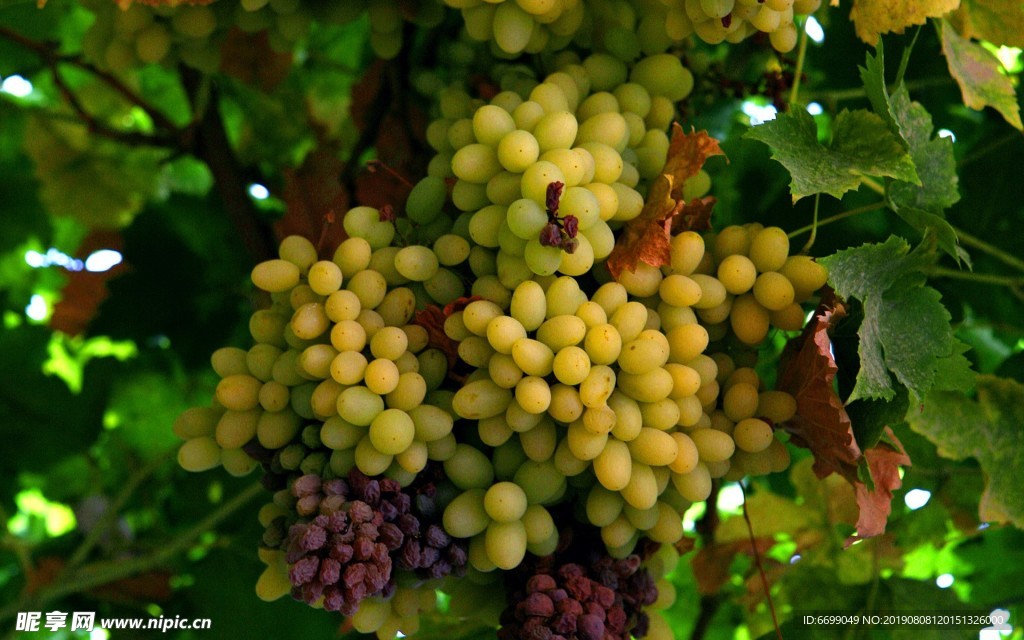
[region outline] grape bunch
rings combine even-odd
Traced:
[[[826,270],[806,256],[792,256],[785,231],[757,224],[672,233],[666,264],[622,270],[608,266],[613,248],[645,209],[648,192],[676,152],[667,132],[694,79],[678,58],[652,46],[633,55],[560,52],[545,76],[511,63],[492,67],[501,90],[484,102],[456,85],[440,88],[426,138],[436,154],[406,200],[378,208],[355,206],[341,218],[348,239],[324,251],[299,236],[284,238],[276,258],[256,265],[250,277],[270,305],[253,312],[249,325],[253,346],[220,348],[211,359],[219,379],[211,406],[189,409],[176,422],[181,467],[196,472],[220,466],[238,476],[260,467],[272,501],[261,509],[263,572],[256,591],[266,599],[286,596],[351,617],[354,628],[385,639],[416,632],[419,612],[433,608],[435,589],[449,594],[451,610],[501,628],[501,637],[589,638],[672,637],[659,613],[675,596],[665,576],[679,557],[671,547],[683,537],[682,514],[694,503],[708,499],[714,483],[784,470],[790,459],[779,425],[795,415],[796,399],[764,385],[757,368],[760,348],[772,332],[802,328],[805,304],[826,281]],[[506,1],[460,6],[468,18],[542,39],[576,11],[609,17],[608,8],[632,3]],[[605,48],[628,49],[625,35],[597,20],[565,37],[599,37]],[[709,192],[711,178],[701,168],[674,192],[688,202]],[[381,34],[406,5],[382,3],[368,7]]]
[[[540,82],[509,72],[504,83],[508,87],[485,104],[454,87],[439,94],[439,116],[427,127],[427,139],[437,153],[428,170],[429,175],[416,185],[407,204],[410,219],[424,229],[438,224],[445,180],[455,178],[450,199],[461,214],[451,228],[473,242],[468,263],[477,280],[472,293],[493,299],[499,286],[508,292],[534,277],[558,273],[582,277],[610,254],[616,240],[614,231],[641,213],[648,182],[660,174],[670,145],[666,131],[675,114],[673,103],[689,94],[694,78],[678,59],[668,54],[646,57],[631,68],[607,54],[594,54],[581,61],[566,56],[563,66]],[[710,185],[707,173],[699,173],[683,187],[687,198],[702,196]]]
[[[630,62],[643,55],[659,54],[682,44],[693,34],[711,45],[725,42],[738,43],[757,33],[766,33],[774,50],[785,53],[794,48],[798,34],[795,22],[798,17],[813,14],[820,6],[822,0],[662,0],[658,1],[624,0],[444,0],[447,5],[461,10],[467,34],[474,40],[490,43],[496,57],[561,50],[573,44]]]

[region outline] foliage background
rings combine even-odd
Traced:
[[[279,55],[257,40],[225,44],[225,63],[215,76],[149,65],[127,87],[136,100],[124,100],[111,80],[73,62],[92,14],[76,3],[52,0],[43,11],[25,2],[0,6],[0,407],[0,636],[13,635],[14,611],[97,611],[100,617],[157,615],[212,618],[212,631],[176,634],[183,639],[332,637],[345,632],[337,619],[287,601],[262,603],[252,589],[261,568],[253,549],[259,533],[250,479],[184,472],[174,463],[170,425],[181,409],[207,401],[215,383],[207,355],[222,345],[246,345],[246,317],[258,302],[246,280],[253,262],[270,254],[274,234],[320,235],[324,212],[355,202],[378,205],[400,199],[403,187],[385,173],[365,171],[364,162],[376,156],[410,177],[422,174],[427,154],[421,131],[426,118],[409,80],[412,61],[444,65],[443,39],[457,33],[458,23],[446,22],[442,35],[419,34],[415,49],[386,64],[372,61],[365,23],[315,29],[299,51]],[[885,534],[845,549],[850,505],[841,483],[813,481],[806,452],[797,453],[792,471],[755,484],[747,506],[785,637],[826,637],[794,624],[793,611],[822,610],[852,612],[1008,608],[1018,624],[1024,619],[1024,533],[1009,525],[981,523],[977,509],[986,479],[976,459],[951,460],[906,424],[893,425],[911,457]],[[1024,323],[1020,169],[1024,164],[1024,138],[995,112],[968,109],[948,69],[935,28],[920,29],[905,78],[912,97],[928,108],[936,129],[952,132],[960,198],[945,214],[973,258],[973,271],[959,271],[948,257],[932,269],[929,284],[939,291],[976,372],[1024,382]],[[686,54],[698,74],[698,88],[683,106],[685,122],[720,138],[731,162],[711,163],[717,227],[754,220],[796,231],[812,221],[814,197],[791,203],[788,171],[770,159],[769,147],[741,136],[772,100],[792,98],[791,85],[764,85],[764,78],[792,77],[793,56],[778,60],[756,44],[723,48],[697,47]],[[692,513],[687,523],[699,549],[685,556],[673,578],[678,595],[670,619],[679,638],[752,638],[775,635],[761,580],[753,564],[737,486],[718,491],[718,510]],[[799,101],[821,106],[814,122],[825,140],[837,111],[869,106],[857,67],[871,49],[857,38],[846,7],[820,10],[826,39],[808,46]],[[820,257],[896,234],[917,242],[921,235],[886,209],[875,209],[820,227],[811,253]],[[1005,484],[1018,484],[1024,440],[1019,402],[989,460]],[[972,421],[950,409],[935,417],[911,406],[911,420],[942,422],[961,437],[951,455],[972,456]],[[821,198],[819,218],[869,207],[880,199],[867,187],[839,199]],[[844,638],[960,637],[959,632],[848,629]],[[105,272],[91,272],[74,263],[103,248],[119,251],[124,261]],[[437,617],[437,637],[487,637],[484,631]],[[1022,66],[1019,49],[999,50],[1014,88]],[[885,37],[891,68],[915,34]],[[912,489],[931,492],[927,505],[913,510],[903,500]],[[69,57],[56,83],[54,50]],[[60,123],[68,137],[55,139],[43,122]],[[266,185],[270,198],[253,198],[252,184]],[[1000,410],[1010,411],[1020,387],[1012,389]],[[1019,488],[1002,497],[1020,506]],[[67,101],[67,94],[80,96],[83,112]],[[13,75],[32,83],[24,94]]]

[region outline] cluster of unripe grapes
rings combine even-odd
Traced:
[[[781,53],[794,49],[798,34],[794,19],[814,13],[822,0],[468,0],[444,0],[447,5],[461,10],[467,33],[475,40],[493,43],[493,53],[503,56],[561,50],[572,44],[607,53],[629,62],[643,55],[661,53],[681,44],[693,34],[712,45],[724,42],[737,43],[759,32],[768,34],[772,46]]]
[[[284,238],[277,258],[257,264],[250,276],[268,304],[249,319],[253,346],[221,348],[211,358],[220,381],[211,406],[188,410],[176,422],[181,467],[195,472],[221,466],[236,476],[261,468],[273,501],[261,510],[263,575],[256,589],[267,600],[285,595],[351,616],[356,629],[387,639],[416,632],[419,610],[431,608],[436,588],[451,595],[451,610],[520,632],[555,638],[672,637],[665,620],[645,613],[667,607],[675,596],[663,577],[678,558],[672,547],[683,535],[683,512],[711,495],[713,482],[783,471],[790,460],[779,425],[795,416],[795,398],[765,386],[756,369],[759,348],[773,330],[801,330],[805,304],[826,281],[826,270],[807,256],[793,256],[784,230],[755,224],[672,234],[667,264],[611,271],[606,263],[626,227],[639,221],[650,185],[666,170],[677,103],[693,89],[693,75],[662,46],[696,32],[709,41],[769,30],[778,49],[794,14],[811,8],[812,2],[656,2],[560,0],[445,1],[462,9],[471,36],[490,40],[508,54],[555,49],[583,39],[592,52],[582,57],[568,49],[550,56],[547,75],[511,65],[493,67],[498,90],[486,101],[455,85],[439,89],[426,139],[436,154],[406,200],[380,208],[356,206],[340,217],[348,239],[326,249],[298,236]],[[359,3],[333,10],[338,21],[368,9],[377,53],[393,52],[409,7],[402,2]],[[672,195],[688,202],[709,192],[711,178],[700,169]],[[251,19],[285,4],[242,2]],[[425,3],[419,18],[431,21],[441,6]]]

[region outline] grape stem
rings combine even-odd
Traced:
[[[775,629],[778,640],[784,640],[770,591],[770,587],[761,560],[747,506],[747,492],[743,482],[738,483],[744,498],[743,507],[743,515],[748,531],[754,562],[758,570],[765,593],[765,596]]]
[[[820,227],[839,221],[846,218],[884,208],[886,204],[884,201],[848,210],[817,221],[816,225],[813,223],[797,229],[787,234],[790,239],[810,231],[814,232],[815,226]]]
[[[130,559],[99,561],[82,566],[69,575],[40,589],[33,594],[24,594],[20,600],[0,610],[0,622],[12,618],[20,611],[31,610],[44,610],[48,604],[66,596],[84,591],[151,570],[164,564],[189,547],[202,534],[212,530],[257,496],[265,491],[261,484],[254,483],[221,505],[192,527],[182,532],[175,538],[162,545],[148,555]]]
[[[806,29],[807,19],[805,18],[801,27],[801,35],[793,82],[787,106],[787,110],[792,110],[793,105],[797,103],[806,56],[809,37]]]

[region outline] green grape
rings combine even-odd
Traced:
[[[464,490],[473,489],[485,489],[493,484],[494,474],[493,466],[486,456],[477,449],[467,444],[458,444],[453,455],[444,462],[445,473],[454,485]]]
[[[406,202],[405,211],[410,220],[421,225],[432,222],[440,216],[447,197],[447,188],[442,178],[432,176],[428,176],[419,181],[410,192]]]
[[[444,529],[451,535],[458,538],[468,538],[484,531],[490,523],[490,519],[485,509],[484,502],[485,491],[481,489],[471,489],[457,496],[445,509],[442,517]]]
[[[608,439],[602,450],[593,459],[594,471],[598,481],[608,491],[619,491],[628,486],[632,472],[631,455],[627,444],[615,439]]]
[[[397,409],[390,408],[384,410],[375,417],[369,427],[368,435],[371,443],[377,451],[387,455],[396,455],[406,450],[413,441],[415,433],[415,426],[410,416],[404,411]]]
[[[523,489],[527,496],[528,503],[532,505],[544,505],[557,498],[564,489],[565,485],[565,477],[558,472],[551,461],[540,462],[532,461],[526,461],[517,470],[512,481]]]
[[[515,123],[511,115],[505,110],[500,107],[492,105],[483,105],[474,112],[472,120],[473,131],[477,142],[491,146],[497,146],[504,136],[515,129]]]
[[[371,248],[375,250],[390,245],[395,235],[395,226],[389,222],[381,219],[379,210],[371,207],[361,206],[349,210],[342,219],[345,232],[350,236],[365,239]]]
[[[540,151],[539,143],[531,132],[520,129],[516,129],[505,134],[497,144],[497,155],[500,163],[506,170],[517,174],[522,172],[537,161]]]
[[[419,245],[411,245],[401,249],[396,253],[394,263],[395,269],[404,277],[414,281],[420,282],[428,280],[436,274],[439,266],[438,258],[430,248]]]
[[[618,490],[610,490],[601,485],[594,485],[588,494],[585,507],[587,518],[593,526],[602,527],[607,526],[616,520],[623,511],[624,501]]]
[[[520,520],[524,515],[527,509],[527,498],[525,492],[517,485],[506,481],[494,484],[487,490],[484,496],[484,508],[490,518],[497,522],[511,522]],[[546,531],[543,537],[548,536]]]
[[[337,410],[339,415],[348,422],[358,426],[369,426],[378,415],[384,411],[384,401],[380,395],[363,386],[353,386],[342,391],[337,400]]]
[[[537,161],[525,170],[522,177],[521,187],[524,198],[533,200],[541,204],[545,204],[548,185],[553,182],[565,183],[565,178],[558,166],[553,163],[545,161]]]
[[[485,184],[491,178],[503,170],[494,147],[479,143],[473,143],[464,146],[457,151],[452,159],[452,169],[455,175],[461,180],[476,184]]]
[[[178,464],[187,471],[196,472],[206,471],[221,465],[221,449],[213,438],[202,436],[187,440],[178,450]]]
[[[521,563],[525,555],[527,543],[526,529],[521,521],[516,520],[509,522],[493,522],[488,525],[485,538],[486,550],[489,559],[499,568],[506,570],[514,569]]]
[[[777,272],[767,272],[758,276],[753,287],[753,295],[762,306],[771,311],[779,311],[793,303],[795,298],[795,289],[788,279],[782,274]]]
[[[495,42],[502,51],[511,54],[521,53],[527,46],[533,34],[535,24],[532,17],[527,13],[515,2],[506,1],[498,5],[493,16],[493,37]]]
[[[763,341],[767,334],[770,320],[769,312],[755,299],[755,295],[747,293],[735,299],[729,316],[730,324],[734,334],[743,342],[750,345],[756,345]]]
[[[678,446],[672,436],[665,431],[643,426],[635,439],[629,441],[628,446],[632,459],[651,466],[666,466],[675,460],[678,454]]]
[[[511,298],[510,313],[527,331],[535,331],[544,321],[547,309],[545,294],[541,286],[533,281],[527,281],[517,286]]]
[[[576,140],[579,126],[576,117],[567,110],[549,111],[535,123],[533,132],[541,153],[559,149],[569,149]],[[564,178],[560,181],[565,182]]]
[[[251,278],[254,284],[261,289],[273,293],[287,291],[299,284],[300,269],[292,263],[285,260],[276,259],[266,261],[259,264],[252,271]]]
[[[223,378],[218,384],[216,390],[216,399],[226,409],[236,411],[246,411],[256,408],[259,402],[259,393],[262,382],[251,376],[244,374],[235,374]]]

